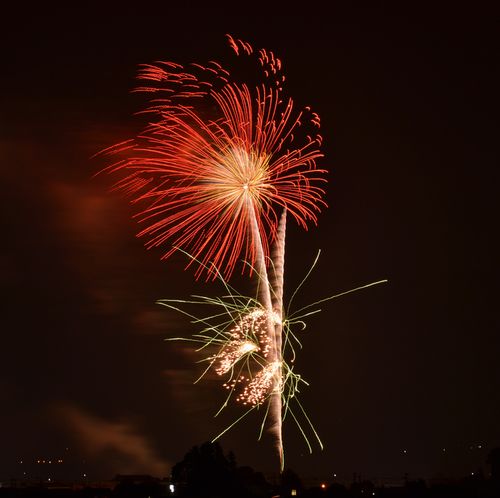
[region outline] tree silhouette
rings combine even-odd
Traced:
[[[195,446],[184,456],[183,460],[175,465],[172,470],[171,480],[175,487],[177,496],[193,498],[255,498],[268,495],[269,487],[262,474],[255,472],[251,467],[237,467],[235,455],[231,452],[225,455],[219,443],[206,442],[199,446]]]
[[[221,496],[228,496],[227,489],[230,485],[232,471],[234,470],[235,460],[231,461],[225,456],[221,447],[218,443],[205,442],[200,446],[195,446],[185,455],[183,460],[175,465],[172,470],[172,481],[176,487],[180,496],[215,498]]]

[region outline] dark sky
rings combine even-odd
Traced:
[[[500,379],[497,301],[497,275],[498,113],[494,103],[498,92],[498,13],[476,4],[403,7],[383,3],[369,7],[333,1],[330,11],[313,4],[280,9],[249,3],[231,9],[187,4],[183,9],[139,1],[135,7],[90,6],[19,10],[3,16],[0,40],[2,49],[0,162],[2,170],[2,360],[0,364],[0,478],[20,474],[48,476],[63,468],[32,463],[38,459],[64,458],[67,474],[109,479],[117,472],[164,474],[192,447],[218,434],[238,411],[213,419],[225,393],[213,382],[192,385],[200,367],[187,347],[163,339],[192,331],[180,317],[155,304],[156,298],[187,298],[191,293],[218,294],[220,287],[195,282],[180,256],[161,263],[158,252],[144,250],[126,201],[108,193],[105,178],[90,178],[103,165],[91,155],[140,131],[140,120],[132,115],[146,104],[144,96],[131,93],[138,64],[160,60],[204,62],[213,59],[223,62],[231,54],[224,37],[228,33],[275,52],[283,61],[289,92],[299,105],[310,105],[321,115],[325,157],[320,164],[329,169],[328,208],[320,215],[318,227],[305,232],[290,224],[287,241],[286,285],[289,296],[321,248],[320,263],[298,299],[303,303],[387,277],[389,283],[329,303],[308,325],[297,366],[310,384],[302,398],[326,448],[309,455],[293,424],[285,424],[286,464],[304,476],[351,478],[354,471],[368,478],[432,477],[438,475],[465,475],[484,465],[489,448],[500,446]],[[276,459],[268,436],[258,443],[258,419],[252,418],[220,439],[224,449],[235,451],[238,462],[266,472],[276,470]]]

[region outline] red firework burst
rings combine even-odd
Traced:
[[[122,175],[113,188],[132,195],[132,202],[140,207],[136,217],[145,226],[137,235],[147,237],[146,247],[172,244],[163,257],[169,257],[178,247],[188,252],[201,263],[197,271],[197,277],[207,268],[210,276],[212,266],[229,278],[239,258],[254,264],[258,245],[266,256],[276,233],[279,211],[285,209],[306,229],[308,222],[316,223],[317,215],[324,203],[321,182],[325,181],[325,170],[317,169],[316,160],[322,156],[320,150],[319,117],[308,108],[296,112],[292,100],[283,96],[284,77],[281,71],[281,62],[273,53],[262,49],[256,53],[247,43],[227,37],[236,55],[256,59],[263,77],[261,84],[251,88],[246,84],[232,81],[230,73],[217,63],[180,65],[171,61],[141,66],[138,78],[147,83],[136,90],[155,94],[148,109],[152,122],[137,138],[117,145],[104,152],[124,157],[105,170]]]

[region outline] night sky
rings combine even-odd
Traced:
[[[147,104],[144,94],[131,94],[138,64],[162,60],[202,63],[214,59],[224,63],[231,54],[224,35],[228,33],[275,52],[283,61],[288,92],[300,106],[310,105],[321,116],[325,158],[318,164],[328,169],[327,208],[307,233],[290,223],[287,237],[286,294],[291,294],[321,248],[320,262],[298,298],[299,305],[385,277],[390,282],[324,304],[321,314],[309,319],[297,367],[310,384],[301,397],[326,447],[310,456],[293,423],[285,423],[286,464],[302,476],[349,479],[355,471],[367,478],[462,476],[484,466],[489,449],[500,445],[500,381],[497,284],[498,113],[493,102],[498,92],[498,12],[443,3],[441,7],[347,6],[335,1],[330,11],[314,5],[268,9],[252,2],[223,9],[186,3],[184,9],[140,1],[135,7],[42,7],[3,15],[1,30],[0,153],[3,185],[1,199],[2,334],[0,372],[0,477],[60,474],[98,479],[129,472],[165,476],[192,446],[211,439],[241,412],[233,408],[218,418],[213,417],[225,395],[216,381],[192,385],[201,367],[188,347],[164,339],[194,331],[182,317],[154,303],[159,298],[187,298],[191,293],[218,294],[221,286],[196,282],[182,255],[160,262],[161,251],[145,251],[126,200],[108,193],[109,181],[92,175],[104,166],[93,154],[140,131],[142,121],[133,115]],[[258,443],[259,417],[251,417],[220,439],[224,450],[234,450],[238,462],[265,472],[278,470],[269,435]],[[64,468],[33,463],[38,459],[64,459]]]

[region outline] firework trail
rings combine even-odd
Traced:
[[[263,80],[254,87],[239,81],[217,62],[182,64],[166,61],[142,66],[138,77],[144,84],[136,89],[152,96],[149,107],[144,111],[151,122],[137,138],[117,144],[102,153],[119,158],[105,170],[120,175],[113,189],[127,193],[138,208],[136,216],[143,227],[137,235],[147,237],[147,248],[169,244],[165,259],[178,248],[192,255],[189,265],[197,261],[196,278],[205,273],[207,279],[215,279],[220,274],[229,279],[240,259],[248,263],[242,266],[258,276],[259,306],[265,318],[269,348],[260,372],[252,378],[242,397],[252,404],[259,404],[270,395],[270,415],[282,468],[283,464],[282,419],[282,397],[284,369],[282,346],[284,237],[287,213],[303,227],[316,222],[318,212],[326,205],[322,198],[326,171],[316,168],[316,160],[321,157],[320,117],[307,107],[297,111],[291,98],[284,97],[283,86],[285,81],[280,60],[272,52],[262,49],[255,52],[249,44],[228,35],[229,44],[238,59],[245,58],[255,64]],[[260,345],[230,336],[225,347],[227,364],[218,366],[223,370],[232,369],[239,358],[260,349]],[[274,243],[275,250],[271,259],[270,248]],[[268,268],[274,275],[271,283]]]
[[[274,253],[272,258],[273,264],[273,277],[272,284],[273,294],[272,299],[273,308],[279,315],[279,319],[274,325],[273,329],[274,359],[274,364],[283,365],[283,357],[282,340],[284,315],[283,308],[284,261],[285,253],[286,217],[286,210],[284,210],[278,226],[276,242],[274,248]],[[275,433],[278,434],[278,450],[282,470],[284,466],[284,451],[282,437],[282,406],[283,376],[283,369],[279,368],[275,373],[277,387],[271,395],[270,404],[270,409],[275,425]]]

